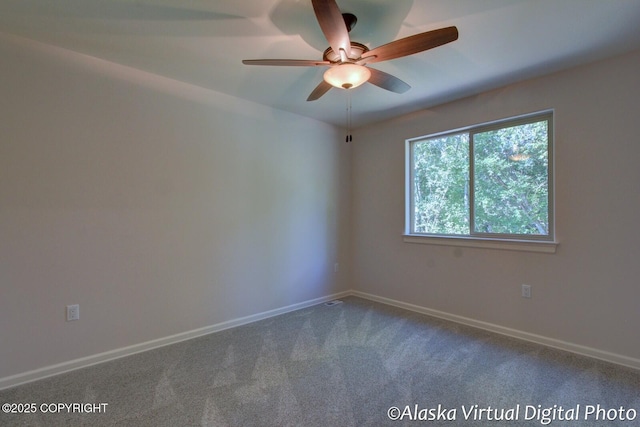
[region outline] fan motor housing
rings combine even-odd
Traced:
[[[347,52],[347,58],[356,60],[359,59],[365,53],[370,50],[368,47],[360,43],[351,41],[351,47],[350,52]],[[337,63],[341,62],[341,57],[339,53],[334,52],[332,48],[330,47],[324,51],[323,56],[323,61],[328,61],[333,63]]]

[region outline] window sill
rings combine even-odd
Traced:
[[[403,239],[405,243],[409,243],[433,245],[481,248],[504,250],[532,252],[552,254],[556,253],[558,242],[523,240],[513,240],[493,239],[469,237],[432,236],[414,235],[404,235]]]

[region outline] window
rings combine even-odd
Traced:
[[[420,236],[513,241],[554,242],[553,185],[553,116],[552,112],[543,112],[462,129],[407,140],[407,236]]]

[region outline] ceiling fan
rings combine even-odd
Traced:
[[[366,45],[350,40],[349,33],[358,19],[353,14],[341,12],[335,0],[312,0],[313,8],[320,27],[330,46],[324,52],[322,60],[268,59],[242,60],[247,65],[288,66],[325,66],[330,68],[324,73],[324,79],[310,94],[306,101],[316,101],[333,87],[348,89],[357,87],[367,81],[381,88],[397,93],[403,93],[411,88],[408,84],[396,77],[382,71],[365,66],[368,64],[402,57],[440,46],[458,39],[457,27],[453,26],[421,33],[394,41],[370,50]]]

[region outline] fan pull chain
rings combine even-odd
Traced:
[[[346,115],[347,115],[346,122],[347,133],[346,135],[345,142],[348,143],[352,141],[351,127],[352,125],[351,112],[352,108],[351,97],[351,91],[347,89],[346,92],[347,92],[347,96]]]

